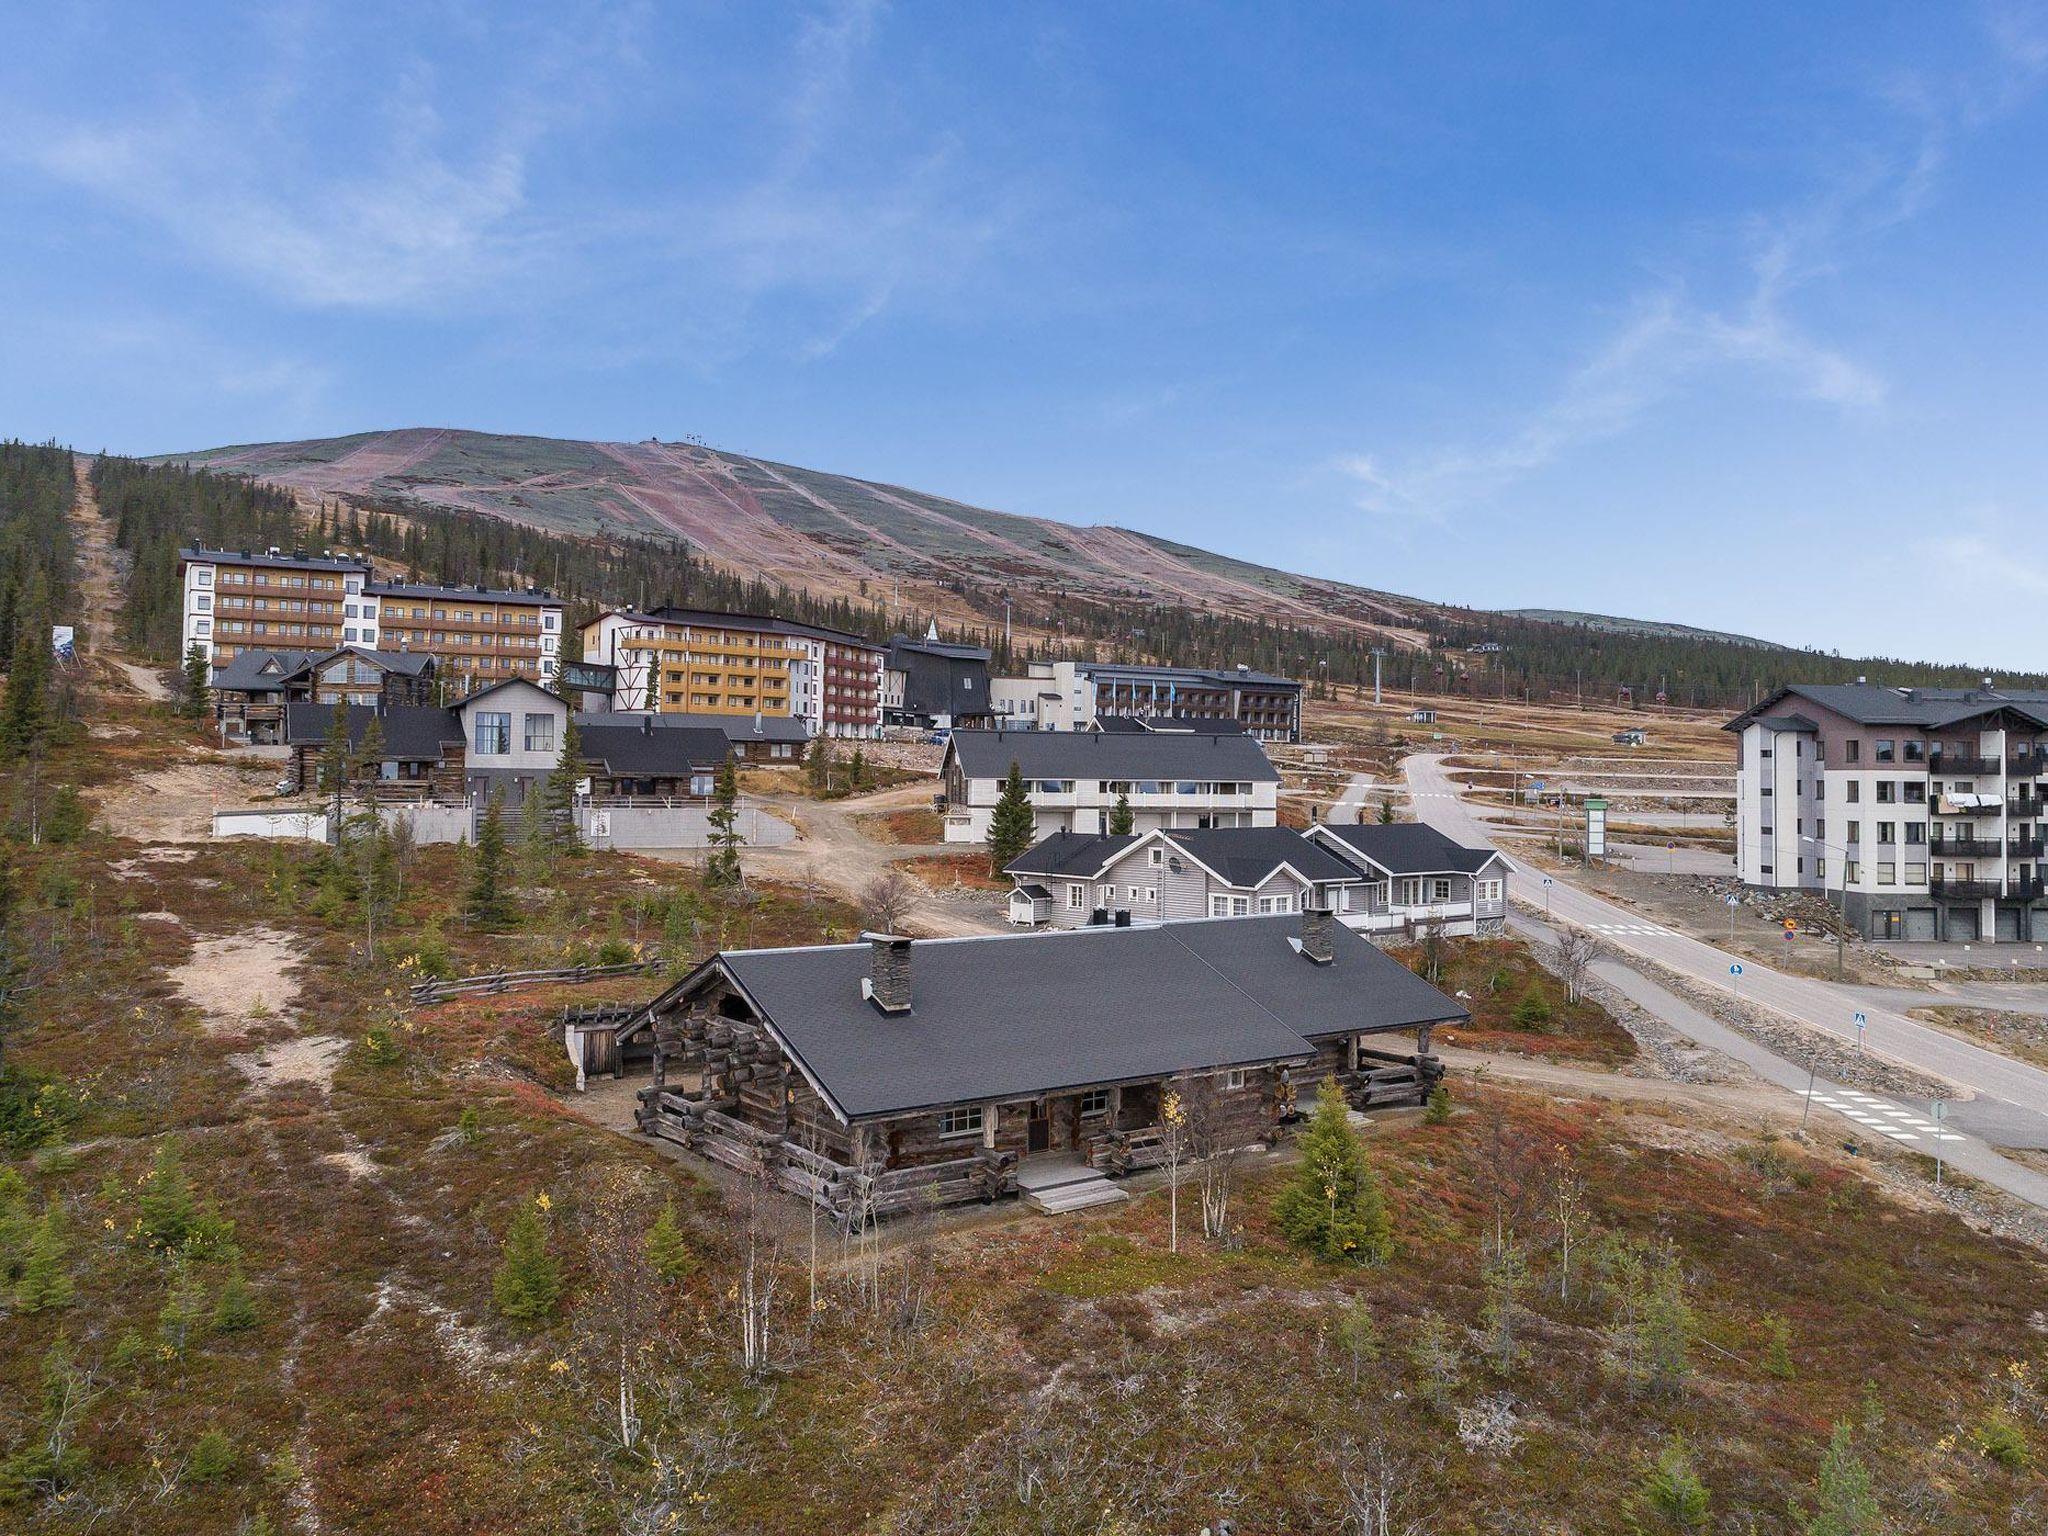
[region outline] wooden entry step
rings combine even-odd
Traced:
[[[1020,1196],[1025,1203],[1042,1214],[1053,1215],[1129,1200],[1126,1192],[1114,1185],[1099,1171],[1077,1160],[1028,1158],[1018,1166],[1016,1177]]]

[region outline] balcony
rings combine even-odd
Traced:
[[[2008,857],[2016,859],[2038,859],[2048,855],[2048,841],[2036,834],[2016,836],[2008,843],[2006,851]]]
[[[2033,778],[2048,774],[2048,747],[2035,747],[2021,749],[2011,754],[2007,761],[2007,772],[2014,778]]]
[[[1944,795],[1936,799],[1933,809],[1934,815],[1946,817],[1996,817],[2004,814],[2005,806],[2003,801],[1993,796],[1983,797],[1981,803],[1971,804],[1960,804],[1950,796]]]
[[[2014,880],[2001,899],[2014,901],[2029,902],[2042,900],[2048,893],[2048,888],[2038,876]]]
[[[2039,797],[2009,799],[2006,809],[2008,817],[2015,820],[2028,821],[2048,817],[2048,799]]]
[[[1934,840],[1928,844],[1926,852],[1930,860],[1963,860],[2001,857],[2005,848],[1998,840],[1961,837]]]
[[[2003,882],[1978,880],[1939,880],[1930,882],[1929,891],[1935,899],[1956,901],[1977,900],[2004,895]]]
[[[1996,775],[2001,769],[2001,759],[1987,756],[1955,754],[1937,750],[1928,755],[1927,770],[1930,774],[1978,776]]]

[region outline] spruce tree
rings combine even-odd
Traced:
[[[18,622],[6,690],[0,698],[0,745],[11,758],[25,756],[39,748],[47,737],[51,723],[48,695],[50,663],[50,640],[40,607],[31,604]]]
[[[1108,823],[1108,831],[1112,836],[1129,836],[1134,832],[1135,816],[1127,794],[1120,792],[1112,808]]]
[[[821,797],[829,792],[833,756],[830,741],[822,733],[812,738],[805,760],[805,771],[807,786],[812,794]]]
[[[1389,825],[1394,823],[1396,819],[1394,808],[1391,798],[1383,798],[1379,806],[1377,817],[1378,824]]]
[[[386,742],[380,714],[373,713],[367,723],[361,740],[351,754],[353,776],[359,780],[373,779],[379,776],[381,764],[386,756]]]
[[[583,776],[583,763],[579,728],[572,712],[567,719],[557,763],[550,771],[540,790],[540,826],[537,835],[544,845],[553,852],[572,856],[584,851],[575,820],[576,784]]]
[[[711,846],[705,869],[706,883],[713,886],[734,887],[742,883],[742,870],[739,851],[744,844],[744,837],[739,828],[737,779],[733,759],[729,754],[719,765],[714,786],[713,808],[709,815]]]
[[[1362,1146],[1348,1122],[1348,1105],[1333,1085],[1327,1085],[1319,1095],[1315,1113],[1301,1138],[1297,1168],[1274,1202],[1274,1216],[1284,1236],[1326,1262],[1381,1263],[1392,1254],[1391,1225],[1382,1192]]]
[[[1695,1469],[1689,1444],[1682,1435],[1673,1435],[1663,1446],[1645,1476],[1630,1513],[1629,1524],[1631,1531],[1646,1536],[1652,1532],[1688,1533],[1705,1530],[1709,1523],[1710,1495]]]
[[[66,1250],[58,1205],[52,1202],[30,1236],[20,1278],[15,1289],[14,1302],[17,1310],[24,1313],[61,1309],[70,1305],[74,1296],[74,1283],[65,1268]]]
[[[471,876],[466,901],[466,913],[471,924],[486,931],[510,926],[513,917],[504,891],[506,848],[503,820],[503,793],[493,789],[480,825],[472,861]]]
[[[351,757],[350,748],[349,710],[345,698],[338,697],[334,702],[319,764],[319,790],[332,795],[346,786]]]
[[[547,1237],[537,1204],[525,1204],[509,1226],[503,1248],[503,1259],[493,1278],[493,1296],[500,1314],[518,1323],[534,1327],[553,1314],[563,1288],[558,1267],[548,1250]]]
[[[211,700],[211,689],[208,682],[209,666],[206,651],[195,642],[187,651],[182,664],[183,695],[182,708],[187,717],[199,721],[205,717]]]
[[[255,1326],[258,1319],[256,1305],[241,1268],[238,1263],[232,1267],[215,1305],[212,1320],[213,1332],[223,1334],[244,1331]]]
[[[849,762],[849,787],[856,791],[863,787],[866,773],[866,762],[863,749],[856,745]]]
[[[166,1137],[158,1143],[150,1173],[146,1176],[138,1197],[141,1233],[150,1247],[168,1254],[181,1248],[198,1224],[198,1211],[190,1184],[183,1168],[180,1149],[174,1137]]]
[[[1850,1427],[1845,1421],[1836,1424],[1816,1479],[1817,1508],[1802,1519],[1803,1536],[1878,1536],[1883,1529],[1882,1516],[1873,1491],[1871,1473],[1853,1450]]]
[[[683,1234],[677,1218],[673,1201],[668,1201],[649,1230],[646,1240],[646,1248],[649,1264],[656,1274],[666,1281],[678,1281],[696,1269],[696,1259]]]
[[[1007,866],[1031,847],[1036,835],[1035,815],[1025,790],[1019,763],[1013,759],[1002,791],[992,813],[987,836],[992,874],[999,876]]]

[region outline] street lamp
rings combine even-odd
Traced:
[[[1844,953],[1847,922],[1846,903],[1846,875],[1848,854],[1846,848],[1808,836],[1802,835],[1798,838],[1801,843],[1820,847],[1826,852],[1835,852],[1841,854],[1842,885],[1841,918],[1837,932],[1837,980],[1843,979],[1845,967]],[[1823,875],[1823,891],[1825,899],[1827,889],[1825,875]]]

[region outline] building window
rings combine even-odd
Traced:
[[[1881,779],[1875,782],[1875,799],[1878,804],[1891,804],[1896,803],[1896,785],[1895,781]]]
[[[1067,887],[1067,904],[1070,910],[1084,910],[1086,906],[1086,887],[1079,883],[1070,883]]]
[[[1163,863],[1163,849],[1156,845],[1149,850],[1149,861],[1152,866],[1157,867]]]
[[[980,1106],[951,1109],[941,1112],[938,1118],[938,1132],[941,1137],[959,1137],[980,1135],[984,1127],[984,1109]]]
[[[1079,1105],[1079,1112],[1082,1117],[1098,1117],[1108,1114],[1110,1107],[1111,1091],[1105,1088],[1088,1091],[1080,1096]]]
[[[1927,865],[1923,863],[1909,863],[1905,864],[1905,882],[1910,885],[1923,885],[1927,883]]]
[[[555,720],[551,714],[537,714],[529,713],[524,716],[524,750],[528,752],[546,752],[555,750]]]
[[[1891,763],[1896,759],[1895,741],[1887,739],[1880,739],[1875,742],[1874,760],[1881,763]]]
[[[1239,1068],[1229,1070],[1223,1074],[1223,1088],[1227,1091],[1240,1091],[1246,1086],[1246,1069]]]
[[[200,587],[209,587],[212,583],[212,571],[204,569],[195,571],[195,584]]]
[[[1258,911],[1262,914],[1272,914],[1291,913],[1294,909],[1294,898],[1290,895],[1258,897]]]
[[[1860,761],[1860,739],[1850,738],[1845,741],[1846,755],[1846,761],[1853,763]]]
[[[1846,785],[1846,798],[1849,803],[1860,803],[1860,782],[1852,779]]]
[[[1896,864],[1889,862],[1879,862],[1876,867],[1877,871],[1877,884],[1881,886],[1896,885]]]
[[[480,755],[506,755],[511,751],[511,716],[509,712],[479,712],[475,716],[475,751]]]

